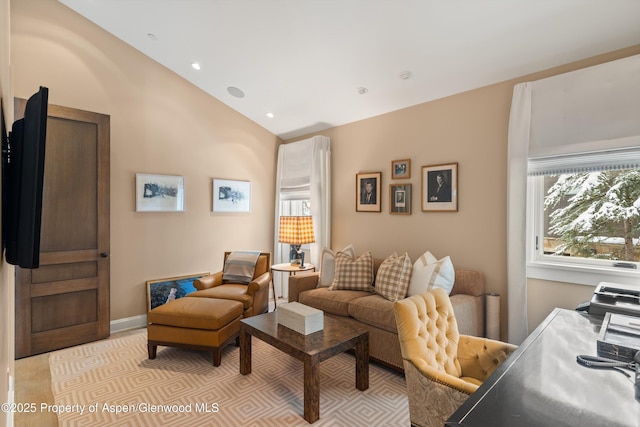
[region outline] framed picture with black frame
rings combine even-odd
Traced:
[[[452,212],[458,210],[458,162],[454,163],[425,166],[422,167],[422,211],[428,211]]]
[[[412,188],[412,184],[390,184],[390,193],[389,212],[392,214],[396,214],[411,215]]]
[[[366,173],[360,173],[356,174],[356,212],[381,212],[381,172],[368,172]]]

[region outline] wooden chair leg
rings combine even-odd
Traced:
[[[156,358],[157,346],[158,345],[148,344],[148,351],[149,359],[154,359]]]
[[[220,366],[221,362],[221,350],[218,348],[217,348],[212,351],[212,359],[214,367],[216,367]]]

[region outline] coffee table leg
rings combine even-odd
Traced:
[[[369,349],[368,334],[360,339],[356,345],[355,351],[356,361],[356,388],[359,390],[367,390],[369,386]]]
[[[239,336],[240,346],[240,358],[239,365],[240,373],[244,375],[251,373],[252,364],[251,359],[251,342],[252,336],[245,329],[244,324],[240,323],[240,332]]]
[[[304,418],[308,423],[313,423],[319,419],[319,405],[320,367],[319,358],[315,356],[304,357]]]

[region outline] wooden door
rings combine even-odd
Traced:
[[[32,270],[16,267],[15,313],[16,321],[16,359],[109,337],[110,326],[109,197],[110,116],[56,106],[49,104],[48,112],[40,256],[40,267]],[[24,114],[25,100],[16,100],[16,119]]]

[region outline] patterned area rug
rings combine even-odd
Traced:
[[[280,426],[284,425],[301,426],[310,425],[303,419],[303,366],[301,362],[253,337],[252,373],[245,376],[238,373],[239,348],[232,344],[223,351],[221,367],[212,367],[210,354],[159,346],[156,360],[147,360],[146,329],[131,334],[54,352],[49,356],[53,390],[60,426],[102,426],[107,425],[130,426]],[[320,418],[313,426],[405,426],[410,424],[404,375],[370,363],[370,387],[365,392],[355,389],[355,358],[345,352],[321,363]]]

